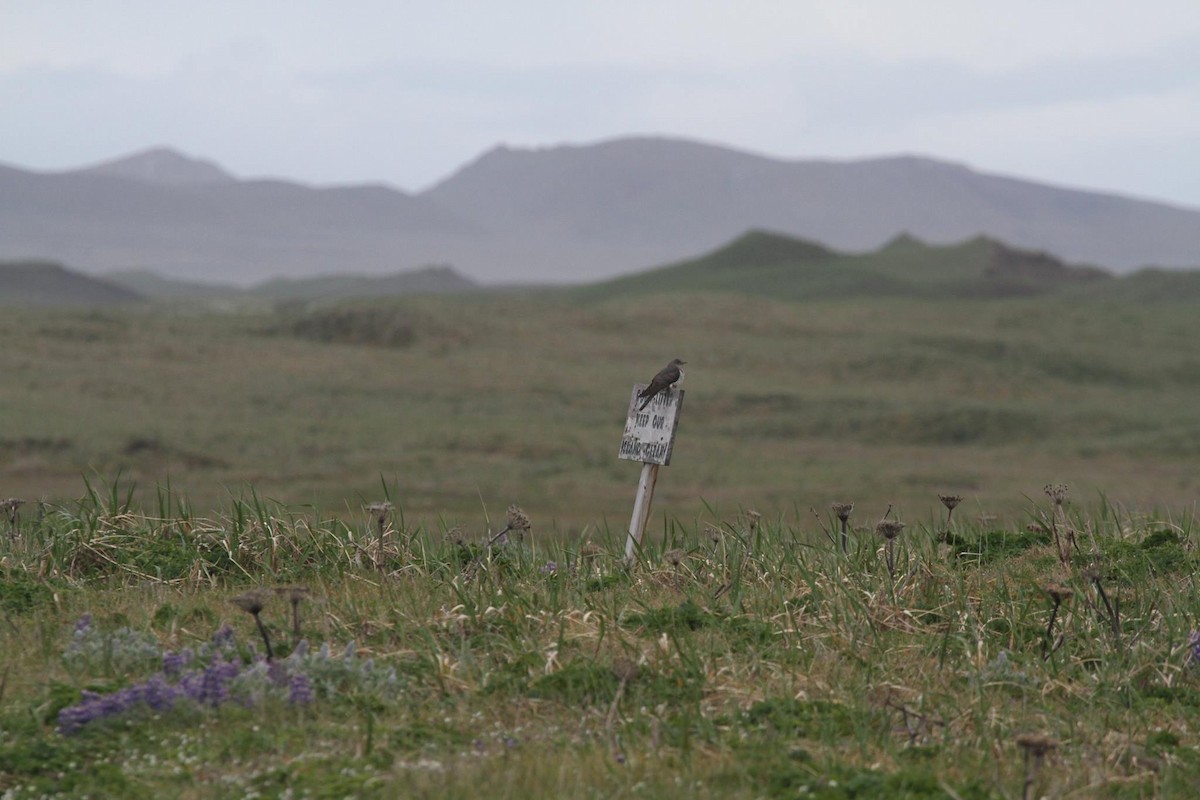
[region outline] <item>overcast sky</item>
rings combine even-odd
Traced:
[[[281,176],[316,184],[382,182],[411,191],[423,189],[498,143],[522,147],[591,142],[634,133],[692,138],[783,158],[853,158],[910,152],[967,163],[978,169],[1200,207],[1200,0],[812,1],[576,0],[313,2],[87,0],[0,0],[0,162],[38,169],[69,169],[160,144],[214,160],[239,176]]]

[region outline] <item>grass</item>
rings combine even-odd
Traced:
[[[81,475],[136,482],[138,500],[153,505],[158,486],[170,486],[203,513],[224,507],[252,486],[263,496],[351,519],[383,494],[380,477],[409,517],[481,530],[512,501],[524,505],[542,534],[622,525],[630,509],[638,468],[615,458],[628,390],[677,355],[689,361],[686,402],[673,463],[659,482],[655,510],[667,520],[692,521],[714,508],[794,515],[837,500],[896,504],[911,515],[933,513],[937,492],[966,495],[963,514],[1012,516],[1045,482],[1069,482],[1079,498],[1116,490],[1131,508],[1189,509],[1200,487],[1193,467],[1200,416],[1193,398],[1200,376],[1196,333],[1188,307],[1042,297],[998,301],[844,298],[799,303],[725,294],[673,294],[666,307],[655,294],[592,302],[555,293],[523,297],[505,294],[255,309],[237,313],[117,312],[10,313],[1,319],[0,386],[0,483],[6,495],[60,502],[81,496]]]
[[[1193,714],[1200,706],[1200,673],[1189,654],[1200,598],[1196,583],[1197,334],[1187,304],[1119,301],[1082,286],[1051,296],[1007,299],[833,296],[816,301],[701,293],[584,297],[570,293],[506,294],[248,308],[241,311],[11,312],[0,319],[0,491],[28,502],[0,522],[0,792],[9,796],[360,797],[1022,797],[1028,772],[1018,735],[1049,736],[1058,744],[1029,784],[1039,796],[1190,797],[1200,763]],[[615,458],[629,388],[676,355],[690,362],[674,464],[660,474],[650,535],[635,569],[620,566],[637,468]],[[57,717],[95,692],[117,698],[162,675],[162,656],[205,650],[228,623],[236,634],[231,656],[247,676],[235,702],[135,710],[63,735]],[[514,501],[534,520],[520,544],[485,547]],[[891,567],[873,530],[887,508],[904,523]],[[254,616],[257,602],[285,683],[256,660],[265,649]],[[845,555],[830,503],[855,503]],[[288,683],[302,673],[312,681],[313,703],[293,704]],[[83,657],[74,630],[87,613],[98,636]],[[1071,501],[1059,511],[1042,487],[1066,483]],[[964,495],[948,525],[938,494]],[[377,502],[393,504],[379,530]]]
[[[1017,797],[1027,776],[1017,735],[1039,734],[1057,743],[1031,784],[1039,796],[1190,797],[1200,761],[1192,713],[1200,708],[1200,668],[1188,644],[1200,604],[1195,531],[1175,520],[1119,514],[1112,506],[1055,508],[1044,496],[1026,510],[1078,543],[1063,563],[1047,531],[937,519],[904,528],[891,575],[871,519],[852,512],[849,554],[833,543],[833,517],[798,525],[737,513],[707,525],[673,525],[663,541],[649,541],[636,568],[623,569],[621,537],[528,541],[494,549],[390,516],[381,545],[370,520],[355,524],[254,498],[213,517],[142,509],[108,486],[72,506],[53,506],[0,543],[3,675],[0,693],[0,788],[10,796],[242,797],[542,796],[755,797]],[[233,657],[250,664],[264,650],[253,618],[230,600],[281,586],[300,586],[300,633],[294,633],[288,594],[267,591],[261,616],[282,665],[307,657],[316,697],[299,706],[269,692],[253,702],[132,709],[64,734],[55,729],[59,711],[79,702],[82,690],[111,693],[161,672],[161,652],[202,651],[221,625],[233,624]],[[1046,646],[1050,584],[1069,588]],[[1116,627],[1098,596],[1097,581],[1120,610]],[[300,655],[325,643],[334,655],[327,662]],[[90,614],[84,646],[77,620]]]

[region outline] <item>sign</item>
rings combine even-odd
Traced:
[[[674,388],[658,393],[642,411],[638,409],[644,401],[637,396],[648,384],[638,384],[633,387],[630,399],[628,414],[619,454],[621,459],[665,466],[669,465],[680,412],[685,390]]]

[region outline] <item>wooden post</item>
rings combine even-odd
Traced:
[[[643,463],[642,469],[629,529],[625,553],[625,562],[627,566],[632,566],[636,561],[637,552],[641,545],[646,525],[648,521],[660,465],[651,463]]]
[[[642,462],[642,467],[625,549],[625,564],[631,567],[636,561],[650,515],[653,498],[660,466],[669,466],[684,393],[682,389],[670,389],[655,396],[644,409],[640,408],[642,402],[637,396],[646,384],[635,385],[631,394],[627,421],[618,458]]]

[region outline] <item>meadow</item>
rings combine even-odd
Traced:
[[[0,495],[27,501],[0,519],[0,789],[6,796],[353,797],[1193,797],[1200,780],[1195,714],[1200,707],[1195,534],[1200,367],[1191,305],[1082,292],[1018,299],[827,296],[816,302],[712,291],[692,294],[498,293],[353,302],[91,311],[9,311],[0,320]],[[689,361],[675,460],[661,473],[649,538],[632,569],[620,563],[638,466],[616,459],[629,389],[676,355]],[[514,502],[533,520],[525,537],[487,547]]]
[[[1137,510],[1191,508],[1200,484],[1194,465],[1200,442],[1200,343],[1189,304],[1076,301],[1064,297],[994,300],[898,298],[790,302],[730,293],[672,294],[589,300],[566,295],[493,294],[243,310],[224,314],[180,311],[10,312],[0,318],[0,419],[0,493],[32,500],[80,497],[83,477],[136,484],[139,499],[152,502],[159,486],[169,486],[201,511],[221,509],[251,486],[263,497],[352,517],[369,501],[392,499],[409,518],[482,529],[512,501],[525,506],[543,532],[575,537],[586,528],[626,525],[638,466],[616,459],[630,387],[676,356],[688,360],[685,403],[673,462],[660,480],[655,510],[671,519],[692,520],[745,508],[796,519],[835,500],[896,507],[907,517],[929,518],[940,491],[965,495],[965,514],[1013,518],[1046,483],[1069,483],[1080,500],[1108,496]]]

